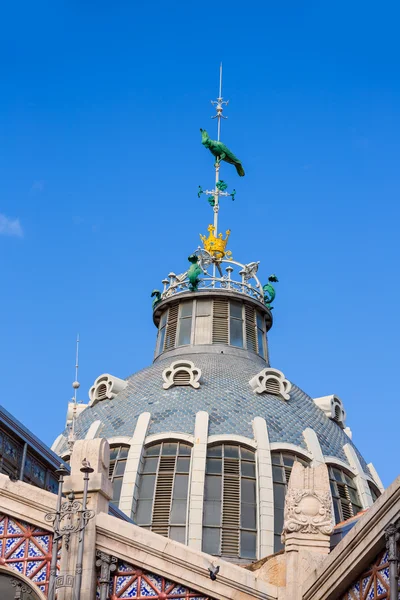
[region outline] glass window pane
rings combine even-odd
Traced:
[[[262,330],[266,329],[265,328],[265,321],[263,316],[257,310],[256,313],[257,327]]]
[[[112,485],[113,487],[113,497],[112,502],[114,503],[118,503],[120,498],[121,491],[122,485],[122,478],[119,478],[114,480]]]
[[[264,343],[264,334],[261,329],[257,329],[257,336],[258,350],[258,354],[262,357],[264,358],[265,356]]]
[[[281,457],[280,453],[271,453],[271,458],[273,466],[274,465],[278,465],[282,464],[281,461]]]
[[[255,480],[247,479],[241,479],[241,501],[248,503],[254,503],[255,505],[256,499],[256,485]]]
[[[129,450],[129,447],[121,447],[119,456],[120,460],[122,458],[127,458]]]
[[[246,460],[249,461],[255,461],[255,452],[251,450],[241,447],[241,458]]]
[[[192,315],[192,301],[187,301],[189,302],[185,302],[181,303],[180,308],[180,317],[191,317]]]
[[[153,498],[155,479],[155,475],[142,475],[140,482],[139,489],[139,499],[151,499]]]
[[[159,327],[161,328],[161,327],[165,326],[166,322],[167,322],[167,318],[168,310],[167,310],[163,312],[160,319],[160,323]]]
[[[274,535],[274,552],[277,552],[283,549],[284,546],[283,546],[280,535]]]
[[[211,314],[211,300],[197,300],[196,312],[197,316],[207,316]]]
[[[283,462],[285,466],[289,466],[292,467],[295,460],[294,456],[284,454],[283,457]]]
[[[274,532],[277,533],[282,533],[284,520],[284,509],[274,507]]]
[[[177,346],[187,345],[190,344],[191,336],[191,326],[192,322],[191,318],[186,318],[184,319],[180,319],[179,324],[179,330]]]
[[[222,459],[215,458],[217,459],[207,459],[206,464],[206,472],[209,473],[214,473],[216,474],[221,473],[222,469]]]
[[[356,504],[360,506],[360,502],[359,497],[357,491],[351,488],[348,488],[349,493],[351,501]]]
[[[203,515],[204,521],[203,525],[216,526],[221,526],[221,502],[205,501],[204,504]]]
[[[173,498],[176,499],[186,499],[187,497],[188,481],[188,475],[176,475],[175,477],[173,494]]]
[[[224,455],[225,457],[234,458],[238,458],[239,456],[239,447],[234,445],[224,445]]]
[[[241,473],[243,476],[254,477],[255,477],[255,463],[246,462],[242,461],[241,464]]]
[[[256,558],[256,533],[244,531],[241,531],[240,550],[240,556],[244,558]]]
[[[155,458],[146,458],[144,462],[143,472],[146,473],[155,473],[157,470],[159,458]]]
[[[341,520],[340,502],[339,500],[334,498],[333,501],[335,518],[335,522],[336,524],[339,523],[342,519]]]
[[[221,500],[221,488],[222,478],[217,476],[206,476],[205,481],[205,500]]]
[[[218,457],[222,456],[222,446],[220,445],[218,446],[216,446],[208,447],[207,452],[207,456],[213,456]]]
[[[114,477],[123,475],[125,470],[126,464],[126,460],[118,460],[116,467],[114,470],[114,474],[113,472]]]
[[[220,529],[216,528],[212,528],[204,527],[203,530],[203,534],[202,551],[206,553],[216,555],[220,553]]]
[[[343,482],[342,475],[341,471],[335,468],[332,468],[332,472],[334,477],[336,480],[336,481]]]
[[[284,475],[284,472],[282,467],[274,466],[272,467],[273,475],[273,481],[276,482],[286,483],[286,479]]]
[[[177,464],[176,471],[179,472],[187,473],[189,472],[190,458],[178,458],[177,460]]]
[[[163,443],[162,454],[163,456],[168,455],[176,455],[177,449],[178,444],[173,442],[171,443]]]
[[[187,444],[181,443],[179,445],[179,454],[181,455],[190,456],[191,454],[191,446]]]
[[[164,343],[165,339],[166,329],[164,326],[160,331],[159,333],[158,342],[157,353],[161,353],[164,349]]]
[[[230,316],[235,318],[242,319],[242,306],[243,306],[241,302],[231,301],[230,304]]]
[[[153,500],[139,500],[137,504],[136,514],[135,521],[137,525],[150,525],[151,523],[152,508]]]
[[[283,510],[284,509],[285,491],[285,486],[280,484],[275,484],[273,485],[274,497],[274,506]]]
[[[236,319],[230,319],[230,344],[237,347],[243,347],[243,321]]]
[[[241,503],[241,527],[248,529],[256,529],[256,504],[247,504]]]
[[[116,459],[117,455],[118,455],[119,447],[112,447],[114,448],[110,448],[110,461],[112,461]]]
[[[169,536],[172,540],[185,544],[185,540],[186,528],[184,527],[172,527],[174,526],[170,527]]]
[[[349,487],[351,487],[356,489],[356,487],[353,479],[347,475],[348,474],[343,473],[345,480]]]
[[[158,456],[160,452],[160,450],[161,444],[156,444],[152,446],[146,448],[146,456]]]
[[[171,509],[170,520],[170,524],[178,525],[182,524],[186,524],[186,509],[187,505],[186,500],[173,500]]]

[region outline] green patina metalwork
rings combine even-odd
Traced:
[[[218,190],[223,192],[224,191],[228,188],[228,184],[223,180],[221,180],[216,183],[216,187]]]
[[[269,283],[264,285],[263,287],[264,295],[264,302],[266,306],[270,309],[274,308],[271,305],[274,300],[276,296],[276,292],[274,287],[270,283],[280,282],[275,274],[272,274],[268,279]]]
[[[189,282],[190,291],[197,291],[198,287],[199,280],[199,276],[202,272],[202,270],[198,264],[198,258],[195,254],[191,254],[188,259],[191,264],[187,273],[187,275]]]
[[[205,147],[209,149],[212,154],[216,157],[218,163],[221,161],[229,162],[227,163],[234,165],[239,176],[244,176],[245,174],[241,161],[228,149],[226,145],[219,141],[211,140],[208,135],[207,131],[200,129],[202,136],[202,143]]]
[[[198,189],[198,198],[200,198],[203,192],[203,189],[199,184]]]
[[[152,308],[154,309],[157,304],[161,301],[161,292],[159,291],[160,290],[154,289],[151,294],[151,297],[153,297]]]
[[[211,207],[214,207],[215,205],[215,200],[214,196],[209,196],[207,199]]]

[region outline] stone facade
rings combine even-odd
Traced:
[[[390,587],[389,562],[397,559],[396,550],[386,551],[388,532],[400,533],[400,477],[392,484],[331,553],[327,544],[332,528],[332,511],[326,500],[329,481],[325,464],[309,469],[295,463],[293,468],[286,501],[284,530],[285,548],[278,554],[266,556],[259,561],[248,566],[239,566],[206,554],[195,547],[195,543],[185,546],[108,514],[111,486],[108,476],[109,460],[109,445],[104,439],[76,441],[71,458],[71,474],[66,477],[64,488],[66,495],[73,489],[76,501],[81,501],[84,492],[82,464],[89,461],[93,470],[89,475],[87,508],[93,515],[86,523],[82,565],[77,564],[79,557],[79,533],[72,532],[68,540],[62,537],[57,558],[57,600],[72,600],[77,574],[81,577],[80,600],[102,600],[152,597],[161,600],[173,599],[231,600],[338,600],[387,598]],[[19,481],[11,481],[6,475],[0,475],[0,586],[15,591],[15,598],[45,600],[49,590],[51,552],[53,541],[53,530],[47,515],[56,511],[57,495]],[[201,449],[204,424],[200,414],[196,438]],[[263,423],[258,423],[256,428],[259,439],[263,434]]]

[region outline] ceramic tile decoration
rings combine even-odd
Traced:
[[[18,572],[25,575],[35,583],[43,593],[47,593],[49,577],[52,547],[52,540],[53,536],[49,532],[23,521],[14,519],[0,513],[0,564],[5,565]]]
[[[382,600],[390,598],[389,591],[389,572],[388,553],[385,551],[380,553],[374,562],[370,565],[369,569],[360,576],[347,591],[341,600]]]

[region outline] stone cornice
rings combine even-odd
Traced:
[[[277,587],[260,580],[252,573],[235,565],[226,562],[218,557],[212,557],[147,531],[136,526],[118,521],[103,513],[96,516],[96,528],[97,532],[96,541],[97,548],[148,570],[153,570],[170,579],[175,580],[195,590],[217,599],[226,600],[237,598],[239,591],[241,600],[251,600],[256,598],[262,600],[276,600],[278,596],[278,591]],[[213,564],[221,566],[216,581],[211,581],[207,568]]]
[[[302,600],[331,600],[340,596],[376,555],[385,545],[384,532],[385,528],[390,522],[399,518],[400,514],[400,478],[399,476],[345,537],[336,547],[323,563],[303,584],[303,591]]]
[[[49,492],[20,481],[13,482],[6,476],[0,473],[0,511],[15,518],[25,520],[31,523],[49,530],[49,524],[45,522],[44,515],[49,512],[54,511],[56,506],[57,496]]]

